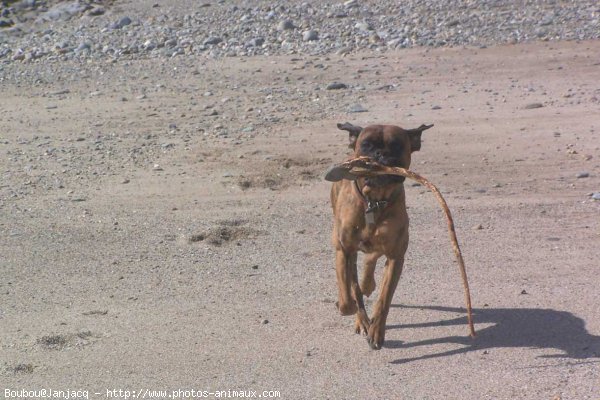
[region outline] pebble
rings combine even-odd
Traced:
[[[120,21],[115,22],[109,26],[112,29],[121,29],[126,26],[131,24],[132,22],[132,20],[128,17],[126,16],[118,20]]]
[[[334,90],[343,89],[347,89],[348,86],[346,84],[338,82],[333,82],[329,84],[326,87],[327,90]]]
[[[589,173],[587,172],[579,172],[578,174],[577,172],[576,178],[585,178],[589,177]]]
[[[544,107],[542,103],[530,103],[526,105],[523,108],[527,110],[530,109],[535,109]]]
[[[106,12],[104,8],[100,7],[95,7],[88,11],[88,15],[94,16],[98,16],[102,15]]]
[[[368,112],[368,109],[367,109],[360,104],[355,104],[348,107],[347,112],[350,113],[357,113]]]
[[[319,35],[317,31],[313,30],[309,30],[304,32],[303,33],[303,40],[306,41],[314,41],[319,40]]]
[[[215,45],[220,43],[224,40],[223,39],[219,37],[211,36],[204,40],[203,44],[206,45]]]
[[[366,32],[371,31],[374,29],[372,25],[365,21],[363,21],[355,24],[355,28],[360,31]]]
[[[277,28],[279,31],[292,30],[296,27],[295,26],[292,20],[287,19],[282,21],[278,24]]]
[[[259,47],[263,45],[265,41],[265,39],[261,37],[257,38],[254,38],[247,42],[246,46],[249,47]]]
[[[91,49],[91,45],[90,44],[86,42],[82,42],[75,50],[76,52],[80,52],[85,50],[89,50]]]
[[[600,200],[600,192],[594,192],[591,197],[594,200]]]

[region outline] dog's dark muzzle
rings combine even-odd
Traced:
[[[405,177],[393,175],[382,175],[370,177],[365,179],[365,184],[371,187],[379,187],[391,184],[401,183],[405,181]],[[371,156],[377,162],[383,165],[393,167],[400,165],[400,161],[396,158],[383,156],[383,155],[377,153]]]
[[[379,187],[391,184],[401,183],[404,182],[405,178],[401,176],[389,175],[379,175],[381,176],[376,176],[365,178],[365,185],[372,187]]]

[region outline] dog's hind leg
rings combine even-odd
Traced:
[[[376,287],[376,284],[374,276],[377,261],[381,255],[377,253],[369,253],[365,255],[364,266],[361,280],[360,285],[361,290],[364,295],[368,297],[372,294]]]
[[[401,254],[387,260],[383,280],[381,287],[381,292],[375,305],[371,322],[368,332],[367,340],[371,348],[377,350],[381,349],[384,342],[385,332],[385,326],[387,317],[394,293],[401,275],[404,259],[404,251]]]

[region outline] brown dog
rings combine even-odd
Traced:
[[[334,216],[334,225],[332,239],[336,252],[336,270],[338,290],[338,298],[337,307],[342,315],[356,314],[355,328],[357,333],[364,332],[371,348],[380,350],[384,341],[386,320],[393,296],[403,268],[404,255],[407,249],[409,237],[408,232],[409,221],[406,209],[403,177],[387,175],[351,180],[344,179],[334,183],[331,192],[331,200]],[[350,148],[354,150],[353,157],[367,156],[384,165],[409,168],[411,160],[411,153],[420,149],[422,132],[434,125],[422,125],[418,128],[407,130],[391,125],[374,125],[363,128],[347,123],[338,124],[338,128],[349,132]],[[368,319],[363,300],[363,294],[369,296],[375,289],[374,271],[377,261],[383,254],[387,259],[380,295],[374,307],[372,318]],[[357,254],[359,250],[366,253],[363,275],[359,286],[357,268]]]

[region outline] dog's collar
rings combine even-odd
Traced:
[[[396,188],[392,193],[390,197],[386,200],[382,200],[374,201],[367,198],[361,190],[358,184],[357,180],[354,181],[354,186],[359,197],[365,208],[365,213],[368,214],[375,212],[384,210],[392,205],[398,197],[402,191],[403,186],[401,185]]]

